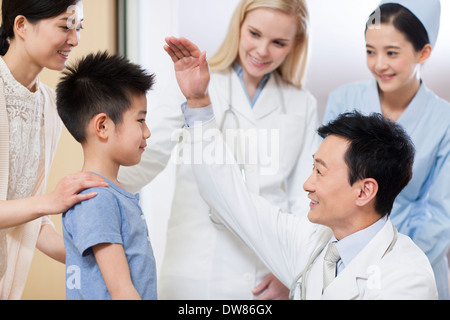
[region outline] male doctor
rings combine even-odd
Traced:
[[[437,299],[437,291],[431,266],[423,252],[406,236],[399,234],[388,218],[395,198],[411,179],[414,150],[412,143],[401,127],[376,114],[369,116],[353,113],[341,115],[338,119],[319,129],[319,133],[324,140],[313,158],[313,172],[303,187],[308,193],[311,201],[308,216],[303,218],[282,212],[262,198],[249,192],[244,183],[240,171],[231,154],[224,145],[213,115],[206,89],[209,81],[209,74],[205,53],[201,53],[196,46],[186,39],[179,39],[164,47],[174,62],[178,82],[190,109],[185,114],[188,128],[184,136],[185,147],[189,147],[203,157],[194,159],[193,170],[202,196],[222,222],[244,240],[248,246],[254,250],[278,279],[291,288],[291,297],[305,299]]]

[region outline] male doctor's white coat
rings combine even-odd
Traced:
[[[175,85],[163,96],[157,108],[149,110],[149,120],[152,137],[139,165],[131,168],[122,168],[118,179],[130,192],[136,192],[148,183],[165,167],[171,152],[179,156],[171,158],[178,163],[171,216],[168,224],[167,239],[164,259],[158,281],[158,299],[254,299],[252,291],[270,272],[252,250],[222,225],[214,223],[215,217],[209,217],[210,208],[200,196],[191,167],[190,152],[187,148],[179,149],[178,138],[185,121],[180,106],[186,100]],[[227,115],[223,131],[240,128],[243,138],[237,143],[235,130],[231,130],[231,143],[243,150],[243,158],[248,189],[264,198],[273,205],[280,207],[286,212],[307,212],[308,198],[301,186],[310,174],[313,153],[317,150],[320,140],[316,132],[318,121],[316,101],[310,93],[286,84],[273,72],[252,110],[237,73],[231,68],[225,72],[212,72],[209,91],[214,112],[220,123],[231,103],[235,116]],[[233,188],[233,185],[220,185],[224,189]]]
[[[437,299],[437,291],[432,268],[425,254],[406,236],[398,233],[388,218],[383,227],[352,261],[338,275],[322,293],[323,264],[326,247],[332,237],[332,231],[327,227],[311,223],[306,216],[299,216],[283,213],[279,206],[273,205],[258,195],[251,193],[243,183],[237,165],[219,164],[193,164],[193,171],[203,198],[210,204],[217,218],[233,231],[251,247],[271,270],[286,286],[294,288],[297,275],[306,271],[307,275],[299,279],[304,287],[303,296],[296,296],[303,299],[365,299],[369,300],[380,299]],[[191,128],[185,143],[202,148],[212,149],[206,140]],[[214,118],[203,125],[203,131],[216,127]],[[224,143],[218,135],[211,144],[219,148]],[[223,185],[233,186],[223,189]]]

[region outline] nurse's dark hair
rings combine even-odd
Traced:
[[[404,34],[406,38],[413,46],[416,51],[417,52],[423,49],[425,45],[430,44],[429,36],[423,24],[411,11],[401,5],[393,3],[388,3],[380,6],[377,10],[372,13],[366,25],[366,32],[368,27],[375,22],[377,23],[376,18],[374,19],[378,11],[380,13],[379,22],[381,24],[386,23],[391,24],[399,31]]]
[[[111,55],[106,52],[100,52],[95,54],[90,54],[81,59],[72,66],[67,67],[56,89],[57,101],[57,109],[60,116],[67,129],[76,140],[81,143],[86,142],[86,129],[90,120],[97,114],[104,113],[117,125],[121,124],[123,117],[123,113],[131,107],[133,97],[146,94],[153,86],[155,82],[155,76],[149,73],[138,65],[131,62],[121,55]]]
[[[345,161],[348,167],[348,177],[350,185],[367,178],[374,178],[378,184],[378,190],[375,200],[375,210],[382,216],[390,214],[395,199],[412,178],[412,169],[415,153],[415,148],[410,138],[401,126],[385,118],[380,113],[373,113],[367,116],[356,111],[342,114],[336,119],[318,129],[319,134],[323,139],[330,135],[337,135],[349,141],[349,146],[345,156]]]
[[[0,28],[0,55],[5,55],[9,48],[10,43],[9,41],[15,37],[14,30],[14,24],[17,16],[23,15],[30,23],[36,23],[41,20],[55,17],[69,10],[70,6],[76,4],[81,0],[2,0],[2,25]]]

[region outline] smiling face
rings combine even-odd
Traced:
[[[132,100],[132,106],[123,114],[123,118],[121,123],[114,126],[114,131],[110,139],[110,154],[114,159],[116,163],[122,166],[132,166],[139,163],[147,145],[146,141],[151,135],[150,131],[146,123],[147,107],[147,99],[145,94],[140,95],[133,95]]]
[[[352,229],[357,208],[355,201],[359,193],[357,185],[351,186],[349,182],[348,167],[345,161],[345,157],[349,144],[347,140],[341,137],[334,135],[330,135],[324,139],[313,159],[314,163],[314,168],[312,173],[304,185],[304,189],[309,195],[311,202],[308,217],[311,222],[324,225],[330,227],[337,234],[346,234],[348,230]]]
[[[83,20],[83,4],[80,0],[76,5],[68,7],[66,12],[52,18],[41,20],[35,24],[26,22],[25,26],[30,31],[26,33],[26,39],[24,49],[33,62],[41,68],[48,68],[52,70],[62,70],[64,69],[70,53],[79,43]]]
[[[411,42],[408,41],[404,35],[391,24],[381,24],[379,28],[368,28],[366,32],[367,64],[368,68],[376,79],[381,91],[385,93],[390,93],[404,89],[413,91],[418,89],[420,82],[420,67],[423,62],[423,51],[416,52]]]
[[[286,14],[281,11],[272,9],[261,8],[249,11],[242,25],[241,30],[238,60],[244,71],[245,76],[252,78],[257,84],[267,74],[277,69],[284,61],[286,57],[292,50],[296,43],[297,27],[296,16]]]

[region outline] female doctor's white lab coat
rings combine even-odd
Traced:
[[[234,145],[244,151],[241,161],[244,165],[248,189],[288,212],[307,212],[307,198],[302,186],[309,175],[312,162],[311,158],[320,143],[316,130],[318,125],[316,102],[312,95],[305,90],[300,90],[283,82],[277,74],[273,73],[252,109],[237,74],[232,68],[223,72],[212,73],[209,88],[209,93],[216,118],[221,121],[231,102],[236,117],[229,114],[226,118],[223,131],[231,134]],[[179,156],[176,175],[176,182],[171,215],[168,226],[165,254],[158,281],[159,299],[253,299],[252,290],[269,274],[268,270],[252,251],[242,241],[223,226],[214,222],[214,217],[210,218],[210,208],[200,196],[193,174],[190,161],[186,161],[190,150],[175,150],[174,154]],[[164,100],[157,109],[149,111],[149,121],[152,134],[148,149],[143,156],[141,164],[135,167],[122,169],[118,178],[129,191],[135,192],[152,180],[165,166],[173,147],[178,140],[179,130],[185,123],[180,106],[185,100],[177,88],[178,95],[173,91],[161,96]],[[236,130],[225,131],[238,128],[244,133],[240,140],[236,140]],[[233,187],[224,184],[223,188]],[[240,122],[237,128],[236,119]]]

